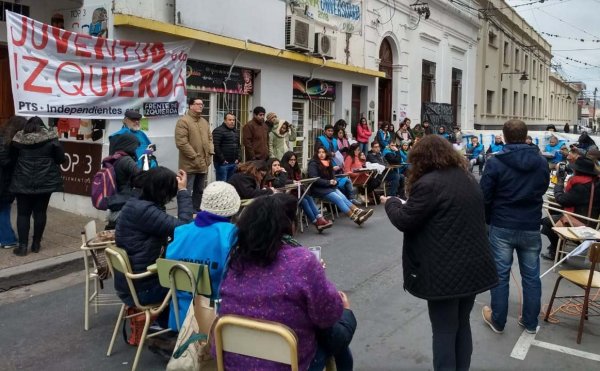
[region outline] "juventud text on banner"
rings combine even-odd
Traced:
[[[192,41],[170,42],[141,42],[105,39],[59,29],[18,14],[6,12],[7,33],[13,94],[16,113],[22,115],[52,116],[80,118],[122,118],[127,108],[155,107],[149,115],[183,115],[185,107],[185,67]]]

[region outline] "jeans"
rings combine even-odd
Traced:
[[[401,175],[397,173],[394,169],[387,174],[386,181],[390,187],[389,192],[389,196],[394,196],[394,197],[398,195],[398,190],[400,183],[400,179]]]
[[[351,180],[347,177],[343,177],[339,179],[338,178],[338,182],[337,189],[341,191],[341,193],[349,199],[353,199],[355,195],[354,194],[354,188]]]
[[[199,210],[203,191],[206,178],[206,173],[188,173],[187,176],[188,177],[187,188],[188,192],[192,195],[192,200],[194,211]]]
[[[8,245],[15,244],[17,241],[11,222],[11,210],[12,202],[8,202],[4,203],[0,203],[0,245]]]
[[[466,297],[442,300],[434,300],[428,301],[428,308],[433,334],[433,356],[434,370],[469,370],[473,348],[470,324],[470,313],[474,305],[475,295]]]
[[[333,355],[335,362],[337,371],[353,371],[353,357],[349,347],[347,347],[337,354]],[[322,371],[324,370],[328,360],[332,355],[328,354],[321,346],[318,346],[315,356],[312,361],[308,371]]]
[[[328,194],[323,197],[325,199],[330,202],[334,203],[343,213],[348,213],[351,209],[352,204],[344,194],[338,189],[335,190],[335,191]]]
[[[358,142],[360,150],[366,155],[368,151],[368,143],[364,143]]]
[[[499,277],[499,284],[491,290],[492,320],[500,331],[504,328],[507,319],[510,275],[513,258],[513,251],[516,251],[519,263],[519,268],[522,279],[523,300],[522,321],[526,329],[534,331],[537,327],[541,304],[541,293],[540,266],[541,236],[539,231],[528,231],[514,230],[490,226],[489,238]]]
[[[217,181],[228,181],[229,179],[234,173],[237,167],[237,164],[233,163],[224,164],[219,165],[221,164],[214,163],[216,178]]]
[[[304,212],[311,223],[315,223],[317,219],[317,215],[319,215],[319,212],[313,198],[308,195],[306,195],[301,202],[301,206]]]
[[[17,227],[19,239],[19,244],[27,246],[30,227],[30,219],[33,214],[33,221],[34,219],[33,241],[41,241],[43,233],[45,229],[47,217],[46,214],[51,194],[52,193],[46,193],[42,194],[16,194],[17,204]]]
[[[474,165],[478,165],[479,170],[479,174],[481,175],[483,170],[483,167],[485,163],[485,158],[483,155],[479,155],[477,158],[471,159],[469,161],[469,169],[472,173]]]

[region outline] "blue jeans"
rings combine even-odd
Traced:
[[[499,284],[491,290],[492,320],[499,330],[503,329],[507,319],[510,275],[513,258],[513,251],[516,251],[519,263],[519,268],[522,279],[523,300],[522,321],[527,330],[535,330],[538,324],[538,317],[540,312],[541,302],[540,257],[541,245],[541,236],[540,231],[525,231],[508,229],[490,226],[489,238],[499,277]]]
[[[338,183],[337,188],[344,195],[349,199],[353,199],[354,197],[354,188],[351,180],[347,177],[343,177],[338,179]]]
[[[17,241],[11,222],[11,209],[12,203],[0,203],[0,245],[6,245],[15,244]]]
[[[329,358],[333,356],[335,360],[336,370],[341,371],[353,371],[353,357],[349,347],[344,348],[341,352],[335,355],[328,354],[321,346],[318,346],[315,356],[312,361],[308,371],[322,371],[325,367]]]
[[[396,171],[392,170],[392,172],[391,170],[386,178],[386,181],[390,187],[389,191],[389,195],[394,197],[398,195],[398,190],[400,182],[401,177],[404,177],[396,172]],[[404,197],[404,195],[401,196]]]
[[[308,195],[306,195],[301,202],[301,206],[304,212],[311,223],[312,223],[316,222],[317,216],[319,213],[318,209],[315,203],[313,198]]]
[[[238,166],[234,163],[224,164],[219,164],[215,163],[214,166],[215,167],[216,179],[218,181],[228,181],[229,179],[234,173],[237,167]]]
[[[334,203],[339,209],[341,211],[344,213],[348,213],[350,211],[352,204],[344,194],[338,189],[335,190],[335,191],[328,194],[323,197],[325,199],[330,202]]]
[[[366,155],[368,151],[368,143],[364,143],[358,142],[360,150]]]

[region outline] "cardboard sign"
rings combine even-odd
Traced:
[[[64,193],[77,194],[90,197],[91,192],[91,186],[94,175],[99,171],[101,164],[102,148],[101,144],[81,142],[61,142],[65,151],[65,155],[66,161],[60,166],[64,187]]]
[[[114,40],[77,33],[50,26],[18,14],[7,12],[7,33],[12,89],[16,114],[27,116],[121,119],[126,109],[133,107],[143,107],[150,110],[152,116],[183,115],[185,110],[186,84],[185,67],[192,41],[166,43],[158,42],[139,42],[123,40]]]

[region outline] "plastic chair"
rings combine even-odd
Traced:
[[[179,303],[177,298],[176,291],[185,291],[190,293],[194,296],[197,294],[208,296],[212,294],[211,284],[208,266],[199,264],[161,258],[156,261],[158,275],[161,286],[171,289],[171,293],[175,293],[172,298],[174,313],[178,331],[180,330]]]
[[[107,356],[111,355],[112,349],[116,338],[123,321],[130,318],[142,315],[145,315],[145,322],[140,341],[136,353],[132,367],[132,371],[136,370],[143,347],[146,339],[172,330],[166,329],[150,334],[147,333],[151,323],[151,318],[157,316],[166,308],[173,292],[170,289],[161,303],[146,305],[141,305],[138,298],[133,281],[151,276],[157,273],[148,271],[135,274],[132,271],[129,259],[126,251],[116,246],[107,247],[105,252],[109,266],[112,272],[118,271],[124,275],[130,291],[136,309],[141,312],[130,315],[126,315],[126,305],[122,304],[113,333],[113,335],[107,352]]]
[[[277,362],[290,365],[292,371],[298,371],[298,340],[293,330],[286,326],[276,322],[253,319],[235,315],[224,315],[217,320],[214,331],[216,351],[217,367],[219,371],[225,371],[223,356],[224,351]]]
[[[94,306],[94,313],[98,314],[98,306],[103,305],[118,305],[122,303],[118,297],[114,294],[101,294],[100,291],[103,287],[103,281],[109,277],[110,272],[104,252],[107,247],[114,245],[114,241],[98,242],[93,242],[97,235],[96,228],[96,223],[92,220],[86,224],[81,233],[82,241],[81,249],[83,253],[84,261],[85,278],[84,317],[84,330],[89,330],[89,311],[91,302]]]
[[[600,288],[600,272],[596,271],[597,266],[600,261],[600,243],[593,243],[588,250],[588,256],[591,263],[589,270],[564,270],[560,271],[548,306],[544,320],[547,322],[552,309],[553,303],[556,298],[568,298],[572,300],[583,298],[577,338],[577,344],[581,343],[584,324],[584,320],[587,320],[590,315],[591,310],[595,316],[600,315],[600,307],[598,302],[591,301],[593,304],[590,308],[590,292],[592,288]],[[557,297],[556,294],[560,283],[563,278],[576,285],[584,290],[584,295],[575,296],[571,295],[562,297]],[[579,304],[582,301],[578,300]]]

